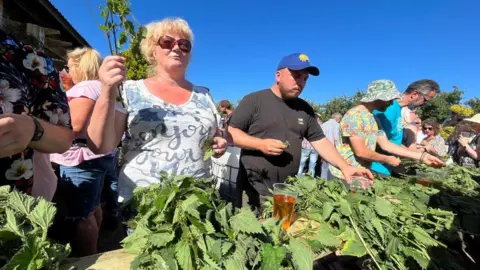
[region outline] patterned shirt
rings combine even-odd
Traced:
[[[136,186],[147,186],[160,181],[160,172],[164,171],[171,175],[189,175],[200,178],[210,176],[210,161],[203,161],[204,153],[202,148],[205,141],[215,134],[220,118],[208,89],[195,86],[189,101],[181,105],[175,105],[166,102],[150,93],[146,87],[143,80],[137,81],[128,81],[124,83],[122,96],[128,113],[127,138],[123,143],[125,163],[120,173],[119,180],[119,192],[120,200],[127,200],[131,198]]]
[[[425,139],[423,140],[428,142],[430,146],[431,147],[435,150],[436,154],[436,156],[441,157],[443,157],[447,155],[448,151],[448,147],[445,142],[445,141],[440,135],[436,135],[436,136],[429,140]]]
[[[378,136],[385,136],[385,133],[379,129],[377,121],[374,115],[362,106],[358,106],[351,109],[345,114],[340,123],[340,134],[341,136],[339,144],[336,145],[336,149],[347,162],[350,166],[369,168],[371,163],[363,160],[357,160],[357,159],[348,141],[350,137],[360,137],[364,138],[366,147],[371,150],[375,151]],[[343,178],[342,172],[334,166],[330,165],[330,170],[335,177],[339,178]]]
[[[54,68],[53,61],[42,52],[20,42],[0,30],[0,114],[12,113],[17,114],[28,114],[56,125],[62,125],[71,128],[70,121],[69,109],[65,93],[62,89],[58,73]],[[0,159],[0,185],[11,185],[30,195],[33,183],[33,159],[34,151],[27,147],[24,151],[10,157]]]

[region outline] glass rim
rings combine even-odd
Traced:
[[[275,195],[277,191],[278,192],[285,194],[289,194],[293,195],[298,196],[300,192],[298,188],[293,185],[282,183],[277,183],[273,184],[273,188],[274,188],[273,192]]]

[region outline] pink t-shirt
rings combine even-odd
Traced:
[[[73,146],[63,154],[51,154],[50,158],[52,162],[66,166],[76,166],[86,160],[92,160],[106,155],[96,155],[86,147]],[[101,89],[101,85],[100,81],[83,81],[73,86],[70,90],[66,92],[68,100],[81,97],[84,98],[88,98],[95,101],[100,97]],[[78,133],[74,134],[74,139],[86,139],[86,128],[82,133]],[[125,114],[126,112],[121,103],[117,101],[116,107],[116,111]]]
[[[50,162],[50,155],[48,154],[35,151],[33,157],[34,166],[33,167],[34,171],[33,178],[32,196],[37,197],[42,197],[47,200],[51,201],[55,193],[57,185],[57,178],[53,169]]]

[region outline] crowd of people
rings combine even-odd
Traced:
[[[293,53],[282,58],[276,70],[271,70],[276,79],[271,86],[245,96],[235,110],[227,99],[216,105],[208,88],[189,81],[186,77],[193,47],[193,34],[187,22],[181,19],[166,19],[146,25],[146,37],[141,42],[142,54],[151,66],[153,76],[139,80],[126,80],[125,57],[109,56],[103,59],[93,48],[77,48],[67,54],[68,62],[63,71],[58,72],[52,60],[40,51],[0,31],[0,185],[10,185],[22,192],[55,201],[59,209],[57,222],[73,226],[67,237],[77,257],[97,253],[100,228],[134,217],[135,209],[119,214],[120,204],[131,199],[135,188],[159,183],[162,171],[172,175],[189,175],[199,178],[210,176],[211,162],[204,159],[204,145],[207,140],[213,140],[214,157],[221,157],[230,145],[241,148],[236,207],[248,205],[259,213],[273,183],[284,182],[288,176],[302,175],[309,159],[307,173],[314,175],[317,161],[322,161],[320,177],[328,180],[339,178],[349,185],[354,177],[361,177],[363,187],[371,185],[375,173],[388,176],[401,166],[400,157],[410,158],[434,167],[446,165],[441,159],[449,150],[438,134],[439,124],[429,120],[421,122],[413,111],[435,97],[439,90],[438,84],[430,79],[413,82],[402,95],[391,80],[377,80],[370,83],[361,103],[344,114],[334,113],[328,121],[321,123],[319,116],[309,104],[299,97],[311,76],[318,76],[320,71],[304,53]],[[458,140],[462,163],[478,164],[480,144],[479,128],[473,141],[461,136]],[[477,114],[469,120],[480,128],[480,120]]]

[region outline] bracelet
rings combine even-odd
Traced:
[[[420,160],[422,163],[424,158],[427,154],[427,152],[423,152],[420,157]]]

